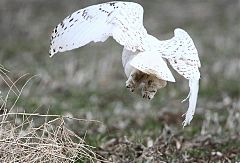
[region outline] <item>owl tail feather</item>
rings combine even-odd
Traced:
[[[193,118],[193,116],[195,112],[197,100],[199,87],[199,80],[197,79],[189,79],[189,83],[190,91],[188,97],[182,101],[184,101],[188,99],[189,97],[189,106],[187,112],[182,116],[185,116],[185,120],[183,122],[183,127],[184,127],[189,124],[190,124],[190,123]]]

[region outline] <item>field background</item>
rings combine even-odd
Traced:
[[[188,94],[188,81],[173,71],[177,82],[168,84],[166,88],[160,90],[152,101],[143,100],[140,96],[128,92],[125,86],[126,79],[121,62],[121,53],[122,47],[116,43],[112,38],[103,43],[92,43],[84,47],[57,55],[50,59],[48,53],[51,30],[68,15],[74,11],[90,5],[107,1],[87,0],[38,0],[0,0],[0,63],[12,72],[8,74],[13,80],[28,72],[30,76],[37,75],[25,88],[16,106],[18,111],[58,114],[91,120],[97,120],[102,123],[67,121],[68,126],[85,139],[87,143],[97,147],[95,151],[109,161],[118,162],[148,161],[152,162],[163,161],[212,161],[216,160],[229,161],[233,160],[240,161],[240,80],[240,1],[219,0],[211,1],[200,0],[196,1],[188,0],[184,1],[168,0],[134,1],[141,4],[145,8],[144,19],[144,24],[149,33],[162,40],[173,37],[173,30],[177,27],[185,29],[193,39],[199,52],[199,56],[202,64],[199,96],[196,113],[190,126],[183,129],[181,124],[183,120],[182,114],[186,112],[188,103],[180,103]],[[8,87],[0,79],[0,90],[4,93]],[[21,84],[27,79],[23,79]]]

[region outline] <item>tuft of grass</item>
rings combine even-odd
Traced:
[[[2,92],[0,91],[0,158],[1,162],[51,162],[55,163],[62,162],[74,162],[77,160],[81,162],[94,162],[98,159],[96,153],[93,151],[94,147],[87,144],[84,139],[80,137],[67,127],[66,121],[72,120],[85,121],[82,119],[77,119],[75,118],[57,115],[46,115],[35,113],[18,112],[17,108],[15,106],[19,99],[25,86],[34,77],[29,77],[21,87],[22,88],[17,87],[18,81],[27,76],[28,75],[24,75],[14,81],[7,74],[9,71],[5,69],[1,64],[0,67],[0,78],[9,90]],[[39,118],[45,119],[39,123]]]

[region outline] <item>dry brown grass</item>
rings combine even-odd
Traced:
[[[14,81],[7,75],[8,71],[0,64],[0,75],[2,82],[0,83],[2,88],[7,88],[8,91],[0,92],[0,140],[0,162],[48,162],[73,162],[77,160],[84,160],[90,162],[94,162],[96,159],[96,154],[92,151],[93,147],[86,144],[83,138],[80,137],[70,130],[65,123],[65,120],[70,118],[57,115],[40,115],[37,113],[19,113],[15,107],[16,104],[25,86],[33,77],[29,77],[20,89],[16,85],[19,80],[28,74],[24,75]],[[42,123],[37,122],[38,118],[44,119]],[[80,121],[80,119],[71,118]],[[13,100],[10,100],[10,96]]]

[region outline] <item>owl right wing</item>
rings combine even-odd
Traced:
[[[49,52],[51,57],[56,53],[74,49],[85,45],[92,41],[96,42],[101,41],[105,41],[111,35],[116,41],[122,45],[127,49],[133,51],[140,50],[144,50],[143,39],[147,36],[147,32],[143,25],[143,10],[142,6],[136,3],[130,2],[117,2],[111,2],[90,6],[86,8],[77,11],[67,17],[58,25],[54,29],[51,36],[50,48]]]
[[[189,105],[184,122],[183,121],[183,126],[185,126],[190,123],[193,117],[195,111],[197,100],[199,88],[199,84],[200,74],[199,69],[201,66],[197,50],[193,42],[193,41],[186,31],[178,28],[174,30],[174,37],[171,39],[163,41],[159,41],[157,46],[155,47],[160,55],[169,61],[170,65],[181,75],[185,77],[185,78],[189,80],[189,86],[190,90],[189,94],[187,98],[189,98]]]

